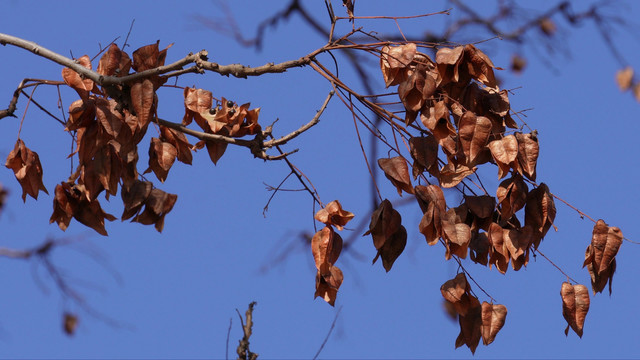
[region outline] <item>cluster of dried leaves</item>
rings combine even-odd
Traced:
[[[493,342],[497,334],[504,325],[507,313],[507,308],[503,305],[484,302],[481,305],[479,301],[470,291],[470,286],[464,273],[459,273],[455,278],[447,281],[441,286],[441,293],[445,300],[451,304],[458,317],[460,328],[460,332],[455,343],[456,348],[466,344],[474,354],[479,342],[481,337],[484,345],[488,345]]]
[[[342,251],[343,241],[341,237],[334,229],[343,230],[344,226],[354,217],[353,213],[343,210],[341,204],[336,200],[329,203],[315,214],[315,219],[326,225],[313,236],[311,243],[312,252],[317,270],[316,279],[316,286],[315,297],[321,297],[332,306],[335,304],[337,293],[343,281],[343,273],[338,267],[334,265]]]
[[[56,222],[62,230],[66,230],[72,218],[106,236],[105,220],[114,221],[115,217],[103,211],[97,198],[104,190],[106,199],[117,194],[119,184],[125,210],[120,218],[148,225],[153,224],[158,231],[162,231],[165,216],[175,204],[177,196],[153,187],[152,182],[139,180],[138,168],[138,145],[144,137],[148,127],[156,118],[158,99],[155,91],[166,82],[166,78],[153,74],[119,85],[100,86],[92,80],[81,76],[71,68],[64,68],[61,73],[65,83],[76,91],[80,98],[69,106],[69,117],[65,128],[75,136],[77,147],[71,156],[77,155],[78,167],[68,180],[56,186],[51,222]],[[249,103],[239,106],[224,98],[215,107],[211,91],[186,87],[184,94],[185,114],[181,123],[186,126],[194,120],[207,133],[235,137],[255,134],[261,130],[258,120],[259,108],[249,110]],[[158,136],[150,139],[148,168],[144,173],[152,172],[163,183],[176,159],[186,164],[192,164],[192,151],[206,146],[212,161],[216,163],[227,148],[225,142],[203,141],[191,146],[183,133],[158,124]],[[100,59],[96,72],[101,75],[120,77],[145,71],[164,66],[168,47],[161,51],[156,43],[138,48],[131,57],[112,43]],[[5,166],[12,169],[23,190],[23,200],[29,195],[36,199],[40,190],[47,192],[42,180],[43,171],[37,153],[27,148],[23,140],[19,139],[7,159]],[[91,58],[85,55],[76,60],[81,65],[92,70]]]
[[[510,266],[515,272],[528,264],[530,253],[536,250],[552,225],[556,214],[554,198],[547,185],[535,183],[539,146],[536,132],[521,133],[509,113],[510,106],[507,92],[499,89],[494,74],[496,68],[488,57],[473,45],[439,49],[434,60],[419,51],[414,43],[382,47],[380,64],[386,87],[398,85],[398,94],[404,107],[406,128],[419,130],[419,135],[408,138],[409,161],[402,155],[378,160],[378,165],[401,196],[405,193],[415,196],[423,214],[418,229],[430,246],[440,243],[445,247],[445,259],[465,259],[468,255],[473,262],[496,269],[504,275]],[[485,345],[491,343],[504,323],[506,306],[479,302],[471,293],[465,276],[462,272],[456,278],[445,283],[441,289],[444,297],[454,308],[459,318],[460,332],[455,346],[467,345],[474,353],[481,336]],[[377,253],[374,260],[381,256],[387,272],[406,246],[407,231],[401,224],[401,217],[388,200],[384,200],[372,215],[369,227]],[[599,221],[596,225],[591,245],[587,249],[585,263],[591,275],[594,293],[601,292],[615,270],[615,255],[622,240],[622,232]],[[580,337],[589,302],[588,293],[583,290],[584,286],[565,283],[562,288],[563,314],[570,326]],[[478,166],[491,163],[497,166],[500,183],[493,196],[482,186],[478,187],[485,193],[478,196],[464,180],[475,173]],[[443,189],[462,186],[473,195],[464,194],[462,202],[456,206],[447,206]],[[437,180],[437,185],[430,182],[426,174]]]

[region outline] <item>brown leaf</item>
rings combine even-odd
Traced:
[[[77,315],[66,312],[63,315],[63,328],[65,333],[70,336],[74,334],[77,327],[78,321]]]
[[[533,231],[533,244],[535,249],[537,249],[540,243],[552,225],[556,215],[556,210],[552,194],[550,192],[546,184],[541,183],[538,187],[530,191],[527,200],[525,207],[525,225],[530,226]]]
[[[594,226],[591,244],[592,260],[592,264],[594,267],[594,271],[599,275],[601,275],[608,270],[608,268],[613,261],[622,243],[623,235],[619,228],[615,227],[610,227],[600,218]],[[587,263],[585,260],[585,266]]]
[[[443,237],[446,241],[446,250],[445,259],[449,260],[454,254],[461,258],[466,258],[468,246],[471,239],[471,232],[469,226],[463,223],[455,223],[451,212],[447,212],[446,216],[441,218],[442,233]]]
[[[436,54],[436,60],[438,71],[442,80],[440,86],[444,85],[452,81],[457,82],[460,80],[459,65],[462,60],[464,48],[463,46],[459,46],[453,49],[449,48],[439,48]]]
[[[159,40],[154,44],[147,45],[138,49],[133,52],[133,62],[132,66],[135,71],[140,72],[158,67],[163,66],[166,58],[166,52],[173,44],[168,45],[166,48],[159,52]]]
[[[458,314],[463,316],[466,315],[471,308],[471,300],[469,296],[470,287],[464,273],[458,273],[455,278],[447,281],[440,288],[442,296],[449,302],[453,304],[455,309]]]
[[[391,47],[389,46],[384,46],[381,51],[380,65],[386,87],[399,84],[405,80],[407,75],[405,70],[413,60],[416,53],[416,43],[410,43],[404,45]]]
[[[311,243],[311,247],[316,266],[322,275],[326,274],[330,266],[334,265],[338,258],[342,249],[343,241],[339,234],[335,232],[331,226],[326,226],[313,236]]]
[[[476,167],[471,168],[467,166],[460,164],[455,165],[449,161],[440,171],[440,175],[439,179],[441,187],[445,188],[449,188],[454,187],[459,184],[462,180],[476,171]]]
[[[143,173],[147,173],[153,171],[157,178],[162,182],[166,180],[169,171],[176,159],[177,155],[177,150],[173,145],[167,142],[164,142],[158,138],[152,138],[150,143],[149,154],[149,168]]]
[[[331,225],[335,226],[339,230],[343,230],[343,228],[354,216],[354,214],[348,211],[342,209],[342,207],[338,200],[334,200],[329,203],[322,209],[318,211],[315,215],[315,219],[327,225]]]
[[[65,131],[71,131],[88,126],[96,119],[96,109],[95,102],[91,97],[86,100],[80,99],[76,100],[70,105],[68,110],[69,118],[66,124]]]
[[[492,123],[489,119],[483,116],[476,116],[474,113],[467,111],[460,119],[458,127],[458,140],[460,144],[460,147],[466,159],[466,164],[472,164],[480,152],[484,149],[488,142],[489,137],[491,133]]]
[[[27,194],[37,200],[39,191],[41,190],[48,194],[48,193],[42,181],[43,171],[38,154],[26,147],[25,143],[20,139],[18,139],[13,149],[9,154],[6,161],[5,166],[13,171],[15,176],[22,188],[22,196],[23,202],[26,202],[26,196]]]
[[[149,194],[145,202],[145,207],[143,212],[135,216],[132,220],[134,222],[138,222],[145,225],[155,224],[155,227],[158,232],[162,232],[164,224],[164,219],[167,213],[171,211],[177,199],[177,195],[167,193],[159,189],[152,189]]]
[[[177,152],[177,160],[190,165],[192,164],[192,159],[193,159],[191,151],[192,145],[188,141],[184,133],[178,131],[164,126],[160,126],[160,139],[164,142],[169,143],[175,147]]]
[[[329,266],[327,273],[321,274],[319,270],[316,276],[316,289],[314,297],[315,298],[320,296],[328,303],[332,306],[334,306],[338,291],[343,281],[343,273],[338,267],[334,266]]]
[[[564,334],[567,335],[570,326],[581,339],[583,332],[584,322],[590,306],[590,300],[588,291],[585,286],[580,284],[572,285],[568,282],[562,282],[561,294],[563,306],[563,316],[568,324]]]
[[[207,90],[186,87],[184,90],[184,96],[185,114],[182,121],[182,125],[189,125],[195,117],[196,122],[202,129],[206,131],[208,127],[205,125],[206,121],[199,114],[202,112],[209,112],[213,105],[213,100],[212,93]]]
[[[413,174],[414,180],[423,172],[426,170],[433,174],[438,172],[438,143],[434,136],[429,135],[425,137],[410,137],[409,142],[411,155],[414,161],[413,166]]]
[[[427,186],[419,185],[414,188],[414,192],[419,205],[424,214],[432,202],[439,213],[445,214],[446,210],[446,203],[442,189],[436,185],[429,185]]]
[[[211,160],[216,165],[219,160],[225,152],[228,144],[226,142],[210,141],[199,141],[193,148],[198,148],[198,144],[205,143],[206,147]]]
[[[482,195],[480,196],[464,196],[465,202],[468,208],[473,214],[479,218],[487,218],[491,217],[494,212],[496,205],[496,200],[494,197],[487,195]]]
[[[534,133],[524,134],[517,132],[515,136],[518,142],[518,152],[517,159],[519,172],[534,182],[536,178],[536,166],[539,153],[539,146],[536,131],[532,132]]]
[[[156,109],[157,103],[156,104],[155,86],[152,80],[148,79],[145,79],[138,81],[131,85],[130,93],[131,97],[131,103],[135,111],[139,123],[137,127],[141,129],[146,127],[152,119]]]
[[[413,71],[406,80],[400,83],[398,87],[398,95],[404,106],[407,111],[418,111],[423,107],[425,99],[433,94],[423,94],[423,90],[425,89],[427,75],[421,71]],[[427,86],[427,88],[431,88],[431,86]]]
[[[496,80],[493,71],[495,67],[488,56],[474,46],[474,45],[469,44],[464,47],[465,59],[468,66],[468,72],[473,78],[492,88],[496,88],[497,86]]]
[[[469,295],[471,306],[470,304],[470,309],[466,315],[459,315],[460,332],[455,343],[456,348],[466,344],[469,349],[474,354],[482,335],[482,328],[483,324],[482,319],[482,308],[478,300],[475,296]]]
[[[501,182],[497,190],[496,196],[500,204],[501,218],[502,220],[506,221],[512,217],[515,213],[524,207],[527,201],[528,191],[528,187],[521,176],[519,174],[515,173],[512,177]]]
[[[385,175],[397,189],[399,195],[402,196],[402,190],[410,194],[413,194],[413,190],[406,160],[401,156],[390,158],[384,158],[378,159],[378,166],[384,171]]]
[[[524,228],[518,229],[503,229],[503,246],[508,252],[512,260],[511,263],[513,269],[517,271],[524,265],[525,267],[528,263],[529,253],[532,237],[532,228],[525,226]]]
[[[420,117],[422,124],[429,129],[440,143],[443,139],[449,136],[456,136],[456,131],[450,121],[450,112],[444,101],[438,101],[428,108],[428,111],[422,110]]]
[[[105,219],[111,221],[116,220],[114,216],[104,212],[101,207],[97,199],[90,200],[86,189],[83,185],[79,185],[63,182],[56,186],[53,208],[54,206],[54,211],[50,219],[50,223],[56,221],[62,230],[66,230],[72,217],[84,225],[93,229],[100,234],[104,236],[108,235],[105,229]]]
[[[474,236],[472,236],[469,246],[470,259],[475,262],[486,266],[488,263],[488,259],[491,246],[488,236],[486,232],[478,233]]]
[[[398,231],[401,225],[401,217],[398,211],[394,210],[389,200],[385,199],[381,203],[377,209],[372,213],[368,231],[364,235],[371,234],[375,249],[380,250],[391,236]]]
[[[126,220],[139,213],[145,203],[153,188],[153,184],[148,181],[135,180],[131,185],[122,188],[121,195],[124,205],[124,210],[120,220]]]
[[[106,76],[115,76],[119,77],[128,75],[131,65],[131,60],[127,53],[122,51],[115,43],[112,43],[107,51],[103,55],[100,60],[96,71],[101,75]]]
[[[94,90],[95,84],[92,80],[88,78],[84,79],[76,72],[70,68],[66,67],[62,69],[62,76],[65,83],[76,91],[83,100],[88,99],[90,92]],[[85,55],[75,60],[78,64],[88,69],[92,69],[91,61],[88,55]]]
[[[632,67],[628,66],[623,69],[619,70],[616,74],[616,82],[618,85],[621,91],[625,91],[629,89],[631,87],[633,79],[634,71]]]
[[[490,304],[486,302],[482,302],[482,339],[484,345],[489,345],[494,341],[497,334],[504,325],[507,314],[507,310],[506,306],[499,304]]]
[[[488,233],[488,237],[491,244],[492,249],[490,252],[489,266],[495,265],[498,271],[505,274],[508,269],[509,259],[510,261],[510,255],[508,251],[505,246],[503,237],[504,231],[502,227],[496,223],[491,223]]]
[[[514,73],[518,74],[522,73],[527,64],[527,63],[526,59],[518,54],[513,54],[511,58],[511,69]]]
[[[518,141],[514,135],[509,135],[497,140],[491,141],[488,146],[495,161],[499,168],[498,178],[501,179],[508,173],[510,168],[514,166],[516,160],[518,155]]]

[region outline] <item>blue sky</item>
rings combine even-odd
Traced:
[[[248,303],[257,300],[251,348],[265,358],[312,358],[325,337],[338,308],[343,308],[321,358],[468,358],[471,354],[467,348],[453,349],[459,326],[444,315],[439,286],[456,275],[456,263],[445,261],[442,246],[428,247],[416,228],[421,216],[413,203],[399,208],[409,234],[407,247],[388,274],[380,264],[369,265],[376,252],[369,237],[358,237],[352,253],[343,254],[337,264],[346,275],[334,309],[313,295],[315,271],[311,252],[300,240],[301,232],[313,233],[313,213],[308,193],[280,192],[270,204],[266,219],[261,212],[270,195],[263,184],[276,185],[289,173],[284,163],[255,160],[245,148],[230,148],[215,167],[204,150],[195,154],[193,167],[176,162],[164,184],[154,180],[157,187],[180,196],[160,235],[151,227],[117,221],[106,225],[110,236],[104,238],[74,221],[65,233],[49,223],[52,197],[41,193],[38,202],[29,197],[23,205],[18,184],[10,170],[0,171],[0,183],[12,192],[0,217],[3,233],[0,246],[28,249],[49,237],[81,239],[77,244],[56,250],[53,260],[64,270],[92,308],[120,324],[117,328],[89,315],[72,302],[62,300],[43,268],[21,260],[0,260],[0,288],[4,289],[0,317],[0,358],[224,358],[229,318],[234,322],[229,345],[231,358],[241,334],[236,308],[243,313]],[[592,25],[572,29],[564,25],[566,57],[494,40],[478,45],[497,65],[508,69],[510,56],[517,51],[529,60],[523,75],[499,72],[504,88],[515,88],[510,98],[513,110],[527,110],[527,123],[538,131],[541,149],[537,179],[548,184],[550,190],[591,216],[621,228],[626,238],[640,241],[634,204],[639,204],[637,143],[639,103],[617,89],[613,75],[620,68]],[[161,47],[174,43],[168,54],[168,62],[205,48],[214,62],[256,65],[298,58],[323,45],[326,40],[316,35],[297,16],[268,32],[262,52],[243,47],[197,22],[196,15],[217,19],[224,14],[213,2],[200,1],[182,5],[168,1],[113,2],[93,6],[85,2],[5,1],[0,4],[0,31],[33,41],[63,55],[92,55],[119,35],[121,44],[135,18],[128,51],[159,40]],[[506,323],[492,345],[478,347],[475,358],[638,358],[637,332],[640,248],[625,241],[619,253],[612,294],[593,295],[582,340],[572,332],[565,338],[559,289],[566,277],[540,257],[518,272],[508,271],[506,275],[465,261],[465,266],[486,291],[509,309]],[[350,116],[338,99],[332,101],[318,126],[286,146],[301,150],[291,158],[312,180],[324,203],[337,199],[360,220],[370,218],[369,178]],[[261,107],[260,122],[267,125],[279,117],[275,132],[282,135],[310,120],[330,90],[329,84],[307,67],[245,80],[212,75],[180,77],[177,85],[210,89],[214,95]],[[550,231],[540,249],[578,282],[589,286],[589,274],[581,267],[594,224],[557,202],[556,232]],[[20,137],[40,156],[49,193],[68,176],[70,140],[60,125],[32,106],[27,114]],[[7,102],[23,77],[61,80],[60,67],[15,47],[1,47],[0,99]],[[447,9],[445,2],[411,1],[390,7],[387,1],[357,1],[356,15],[411,15]],[[262,18],[280,9],[286,1],[254,2],[236,1],[229,6],[248,37]],[[183,116],[182,90],[164,89],[159,93],[161,118],[177,121]],[[0,158],[6,158],[16,140],[19,120],[7,118],[0,120]],[[409,35],[443,28],[445,15],[401,22],[402,29]],[[621,32],[615,33],[616,44],[638,70],[638,27],[633,37]],[[70,338],[61,331],[61,312],[77,312],[81,319],[76,334]],[[35,98],[56,111],[56,90],[42,86]],[[398,31],[392,22],[357,22],[359,26],[385,33]],[[322,22],[327,20],[323,1],[302,1]],[[110,202],[101,201],[107,211],[119,217],[123,208],[118,196]],[[379,184],[384,198],[397,199],[395,190],[383,177]],[[628,0],[623,16],[630,20],[639,17],[637,4]],[[497,168],[489,168],[485,185],[495,189]],[[76,99],[75,92],[63,92],[63,109]],[[381,91],[384,83],[374,61],[371,70]],[[356,84],[347,64],[340,69],[345,80]],[[140,171],[146,169],[146,145],[141,145]],[[276,255],[290,246],[294,249],[284,261]],[[88,253],[96,253],[105,261],[97,262]],[[18,115],[22,115],[25,103],[21,98]]]

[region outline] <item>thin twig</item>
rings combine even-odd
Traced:
[[[320,347],[316,353],[313,358],[313,360],[316,360],[326,344],[335,326],[336,322],[343,307],[344,306],[341,306],[336,313],[333,320],[329,330],[327,334]]]

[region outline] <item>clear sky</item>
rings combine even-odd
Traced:
[[[453,349],[459,326],[444,314],[439,286],[456,275],[456,263],[445,262],[441,245],[429,247],[417,229],[421,214],[413,202],[399,208],[409,234],[407,247],[390,272],[370,263],[376,252],[369,237],[360,237],[337,262],[346,276],[334,308],[313,296],[315,271],[311,251],[300,237],[314,232],[311,203],[308,193],[284,192],[274,197],[264,218],[262,211],[270,196],[264,184],[276,185],[289,173],[284,163],[255,160],[245,148],[230,148],[215,167],[204,150],[194,154],[193,167],[176,162],[164,185],[151,176],[157,187],[180,196],[160,235],[153,227],[117,221],[107,224],[108,237],[103,237],[74,221],[65,233],[49,222],[52,198],[41,192],[38,202],[29,197],[23,205],[18,184],[10,170],[0,171],[0,183],[12,192],[0,217],[0,246],[23,248],[35,246],[47,238],[83,239],[74,245],[56,250],[53,259],[93,309],[119,325],[108,324],[61,297],[45,270],[33,262],[1,259],[0,354],[1,358],[224,358],[229,321],[233,319],[228,351],[232,358],[241,335],[236,309],[243,313],[250,301],[256,301],[251,349],[265,358],[312,358],[321,345],[338,310],[342,308],[331,337],[321,353],[321,358],[468,358],[471,354],[467,347]],[[518,46],[496,39],[478,45],[497,65],[508,69],[511,55],[517,51],[529,61],[523,75],[499,72],[504,88],[515,89],[510,97],[513,110],[528,109],[526,122],[539,132],[541,150],[537,180],[547,183],[551,191],[591,216],[620,227],[627,238],[640,242],[636,205],[640,200],[637,190],[639,103],[617,89],[613,76],[620,67],[591,23],[573,29],[558,21],[566,40],[552,56],[541,47]],[[173,61],[204,48],[215,62],[255,65],[299,58],[325,43],[297,16],[268,31],[261,53],[245,48],[198,22],[197,15],[219,23],[224,13],[215,2],[138,1],[99,3],[12,0],[0,2],[0,31],[29,40],[64,55],[93,55],[116,37],[121,45],[134,18],[128,51],[159,40],[162,47],[174,42],[166,59]],[[540,256],[519,272],[508,271],[506,276],[466,260],[464,264],[478,283],[509,310],[505,326],[491,346],[478,346],[475,358],[639,358],[638,332],[640,283],[639,247],[626,241],[620,249],[612,294],[593,295],[582,340],[572,332],[565,338],[560,292],[565,276]],[[357,214],[351,229],[370,216],[369,178],[350,116],[338,99],[332,101],[318,126],[286,146],[301,150],[291,158],[312,180],[325,203],[338,198],[345,209]],[[330,85],[307,67],[245,80],[211,74],[180,77],[177,85],[210,89],[214,95],[261,108],[260,121],[266,125],[279,118],[274,130],[280,136],[310,120],[330,89]],[[589,287],[589,273],[581,267],[593,224],[557,201],[556,233],[551,229],[540,249],[572,277]],[[21,137],[40,156],[49,193],[69,175],[70,139],[59,124],[31,106],[24,122]],[[23,77],[61,80],[61,67],[15,47],[0,47],[0,100],[6,104]],[[357,1],[356,15],[411,15],[441,11],[450,7],[443,1]],[[229,1],[241,30],[249,37],[260,20],[280,9],[286,1]],[[184,113],[181,89],[161,89],[158,113],[165,119],[179,121]],[[407,35],[440,31],[449,17],[437,16],[400,22]],[[613,37],[630,64],[640,70],[637,25],[632,36],[619,31]],[[6,117],[0,121],[0,158],[5,159],[15,143],[20,120]],[[60,325],[63,311],[76,312],[81,319],[74,337],[65,336]],[[39,87],[35,98],[58,113],[54,88]],[[612,11],[630,21],[638,18],[638,4],[630,0]],[[393,22],[356,22],[368,31],[397,32]],[[323,1],[302,1],[320,21],[328,21]],[[101,203],[107,211],[117,216],[123,211],[119,196]],[[379,184],[384,197],[398,199],[395,190],[383,177]],[[342,79],[357,84],[349,65],[341,66]],[[382,92],[383,80],[374,60],[370,68]],[[498,182],[491,166],[485,186],[495,188]],[[76,98],[75,92],[63,93],[63,110]],[[141,145],[140,171],[146,169],[146,145]],[[482,33],[467,32],[469,40],[481,40]],[[26,102],[21,98],[17,114],[21,117]],[[342,234],[345,239],[355,232],[347,229]],[[333,60],[323,56],[320,60],[331,65]],[[284,259],[278,255],[292,249]],[[335,0],[336,11],[344,11]]]

